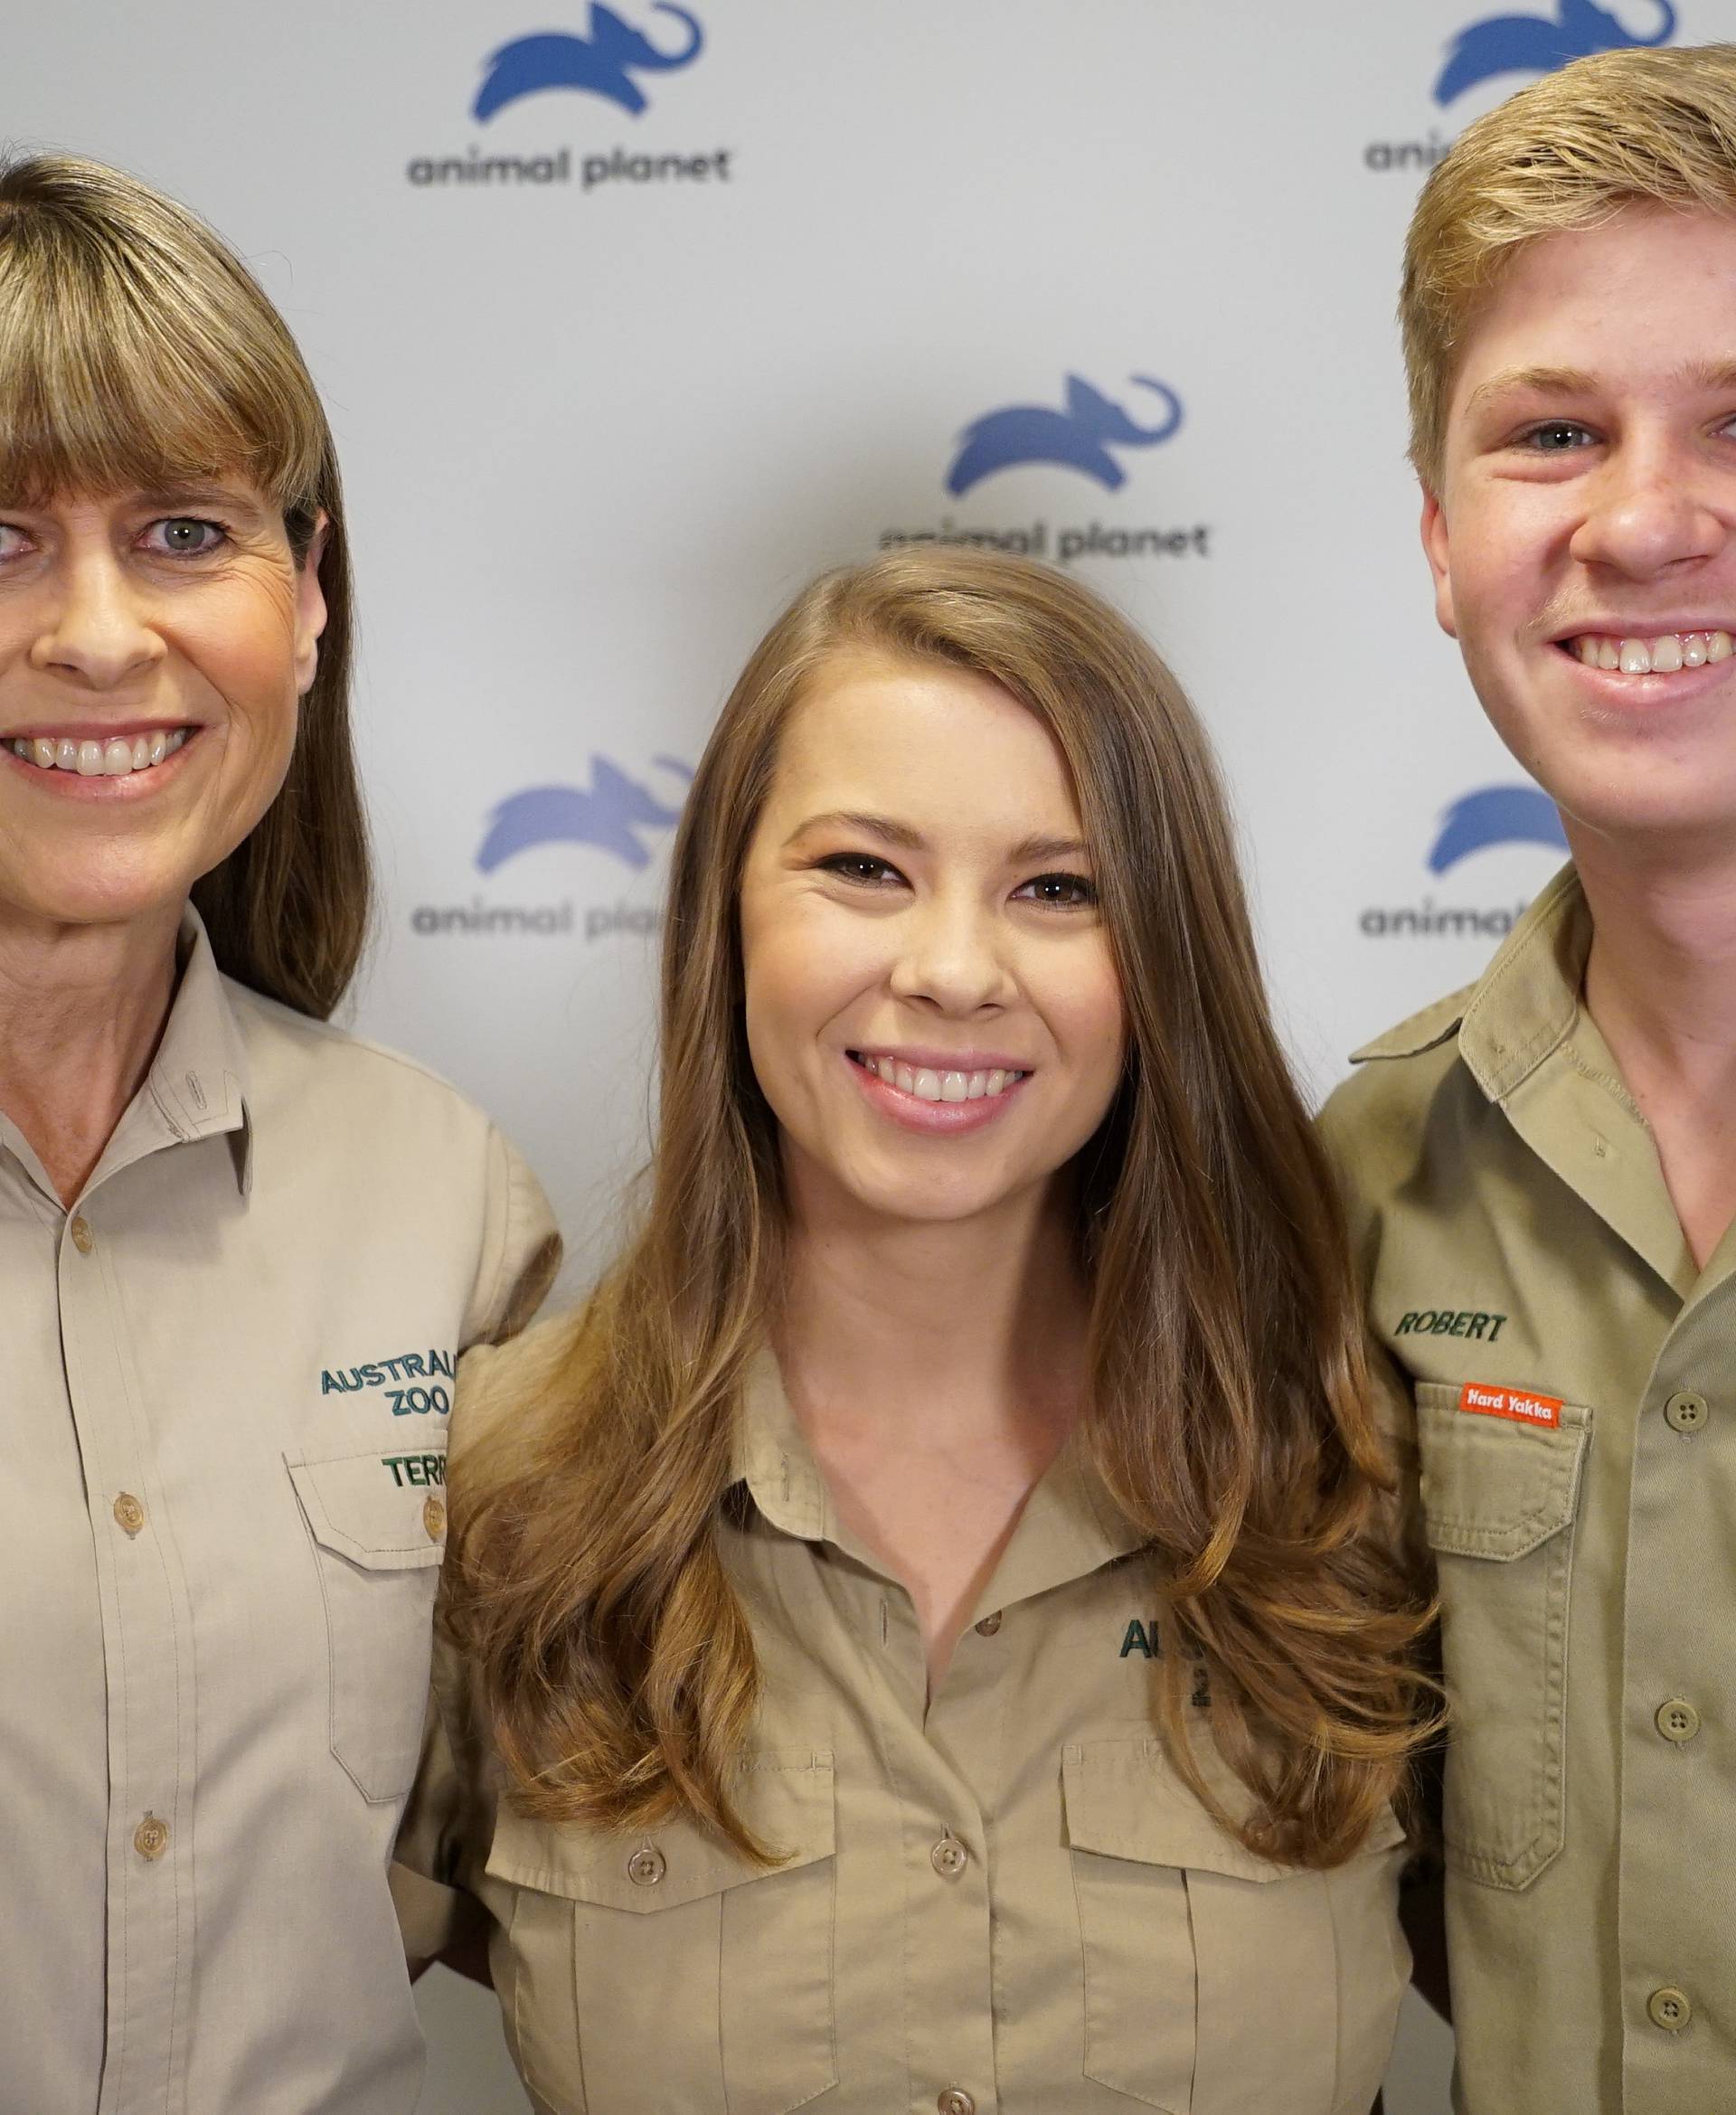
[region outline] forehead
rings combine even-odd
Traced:
[[[854,658],[830,666],[796,703],[783,734],[769,800],[769,819],[838,809],[876,812],[922,828],[967,827],[1017,834],[1079,826],[1076,800],[1061,751],[1044,724],[1005,688],[984,675],[934,664]]]
[[[1712,213],[1637,204],[1622,210],[1599,227],[1544,236],[1524,245],[1502,272],[1467,331],[1456,370],[1449,418],[1463,415],[1491,381],[1535,370],[1581,375],[1602,386],[1652,385],[1673,376],[1736,362],[1736,220]]]

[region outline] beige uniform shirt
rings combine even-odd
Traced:
[[[1357,1053],[1363,1069],[1335,1093],[1322,1121],[1348,1191],[1373,1322],[1420,1448],[1422,1524],[1439,1561],[1446,1674],[1459,1722],[1448,1755],[1445,1798],[1451,1981],[1459,2041],[1458,2106],[1477,2115],[1720,2115],[1736,2103],[1736,1234],[1698,1272],[1668,1197],[1652,1138],[1580,999],[1590,923],[1571,868],[1532,907],[1478,984]]]
[[[415,1765],[427,1687],[430,1610],[442,1547],[444,1452],[457,1353],[523,1323],[552,1268],[553,1229],[536,1184],[481,1114],[421,1069],[295,1015],[221,978],[197,920],[188,921],[185,965],[156,1062],[71,1214],[19,1132],[0,1118],[0,2110],[28,2115],[411,2115],[423,2059],[385,1875],[394,1828]]]
[[[438,1707],[399,1852],[407,1943],[426,1954],[450,1928],[442,1881],[470,1890],[493,1915],[493,1968],[516,2060],[542,2115],[770,2115],[807,2106],[838,2115],[1105,2115],[1137,2105],[1184,2115],[1367,2115],[1388,2055],[1409,1959],[1394,1916],[1400,1831],[1383,1826],[1363,1855],[1330,1874],[1280,1869],[1254,1857],[1212,1822],[1171,1771],[1152,1730],[1153,1660],[1167,1636],[1137,1539],[1065,1458],[1039,1486],[932,1702],[911,1599],[844,1529],[768,1360],[746,1405],[738,1471],[751,1504],[722,1514],[716,1532],[754,1630],[766,1683],[762,1714],[736,1793],[746,1819],[786,1861],[765,1873],[685,1821],[622,1836],[531,1823],[489,1795],[487,1760],[462,1674],[440,1655]],[[487,1353],[492,1411],[514,1361]]]

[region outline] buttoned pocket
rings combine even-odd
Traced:
[[[782,1861],[770,1870],[753,1863],[705,1829],[684,1819],[629,1836],[556,1827],[500,1808],[484,1886],[505,1886],[512,1982],[508,2015],[520,2062],[534,2093],[561,2115],[641,2108],[706,2115],[787,2115],[837,2082],[834,2016],[835,1809],[833,1758],[829,1751],[763,1751],[743,1759],[733,1792],[746,1826]]]
[[[1084,2073],[1096,2082],[1169,2115],[1242,2115],[1250,2109],[1283,2109],[1287,2115],[1332,2115],[1336,2101],[1340,2032],[1334,1903],[1327,1874],[1260,1859],[1213,1821],[1177,1777],[1156,1739],[1071,1743],[1062,1751],[1063,1797],[1084,1961]],[[1394,1921],[1392,1875],[1369,1867],[1370,1914]],[[1389,1813],[1361,1855],[1393,1850],[1403,1834]],[[1379,1997],[1395,2016],[1403,1978],[1395,1972],[1391,1991]],[[1376,2064],[1364,2101],[1380,2083]]]
[[[1521,1396],[1521,1403],[1544,1402],[1551,1423],[1459,1407],[1465,1392],[1452,1383],[1420,1383],[1417,1391],[1422,1501],[1428,1536],[1439,1569],[1445,1676],[1454,1715],[1446,1776],[1444,1829],[1448,1861],[1467,1876],[1495,1887],[1523,1889],[1560,1853],[1564,1837],[1568,1631],[1575,1519],[1592,1421],[1590,1409]],[[1497,1402],[1515,1392],[1488,1388],[1478,1393]]]
[[[354,1454],[313,1460],[285,1459],[313,1544],[326,1615],[330,1676],[331,1750],[369,1801],[391,1801],[405,1795],[415,1774],[427,1697],[433,1602],[446,1534],[443,1452],[411,1455]]]

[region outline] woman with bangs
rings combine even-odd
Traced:
[[[486,1946],[519,2065],[536,2108],[566,2115],[769,2115],[810,2105],[846,2115],[1087,2115],[1137,2103],[1194,2115],[1366,2115],[1387,2060],[1408,1959],[1394,1916],[1406,1771],[1428,1705],[1416,1660],[1427,1608],[1392,1544],[1344,1237],[1326,1170],[1269,1024],[1214,766],[1178,685],[1127,623],[1072,581],[1007,557],[937,549],[895,552],[812,585],[753,655],[706,749],[675,848],[664,955],[660,1109],[646,1217],[584,1311],[467,1362],[436,1709],[398,1852],[414,1952]]]
[[[268,2115],[411,2115],[422,2059],[384,1867],[423,1725],[431,1603],[445,1534],[444,1446],[457,1354],[526,1320],[552,1270],[554,1234],[535,1182],[486,1119],[429,1074],[326,1025],[354,972],[369,919],[369,857],[348,729],[350,591],[337,464],[318,397],[284,324],[237,259],[184,209],[114,170],[42,156],[0,170],[0,1236],[1,1511],[0,1763],[9,1824],[0,1925],[0,2102],[31,2115],[229,2110]]]

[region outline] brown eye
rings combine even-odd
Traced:
[[[1054,908],[1068,909],[1091,907],[1098,902],[1098,894],[1093,883],[1086,876],[1070,873],[1052,873],[1040,875],[1024,883],[1017,892],[1019,897]]]

